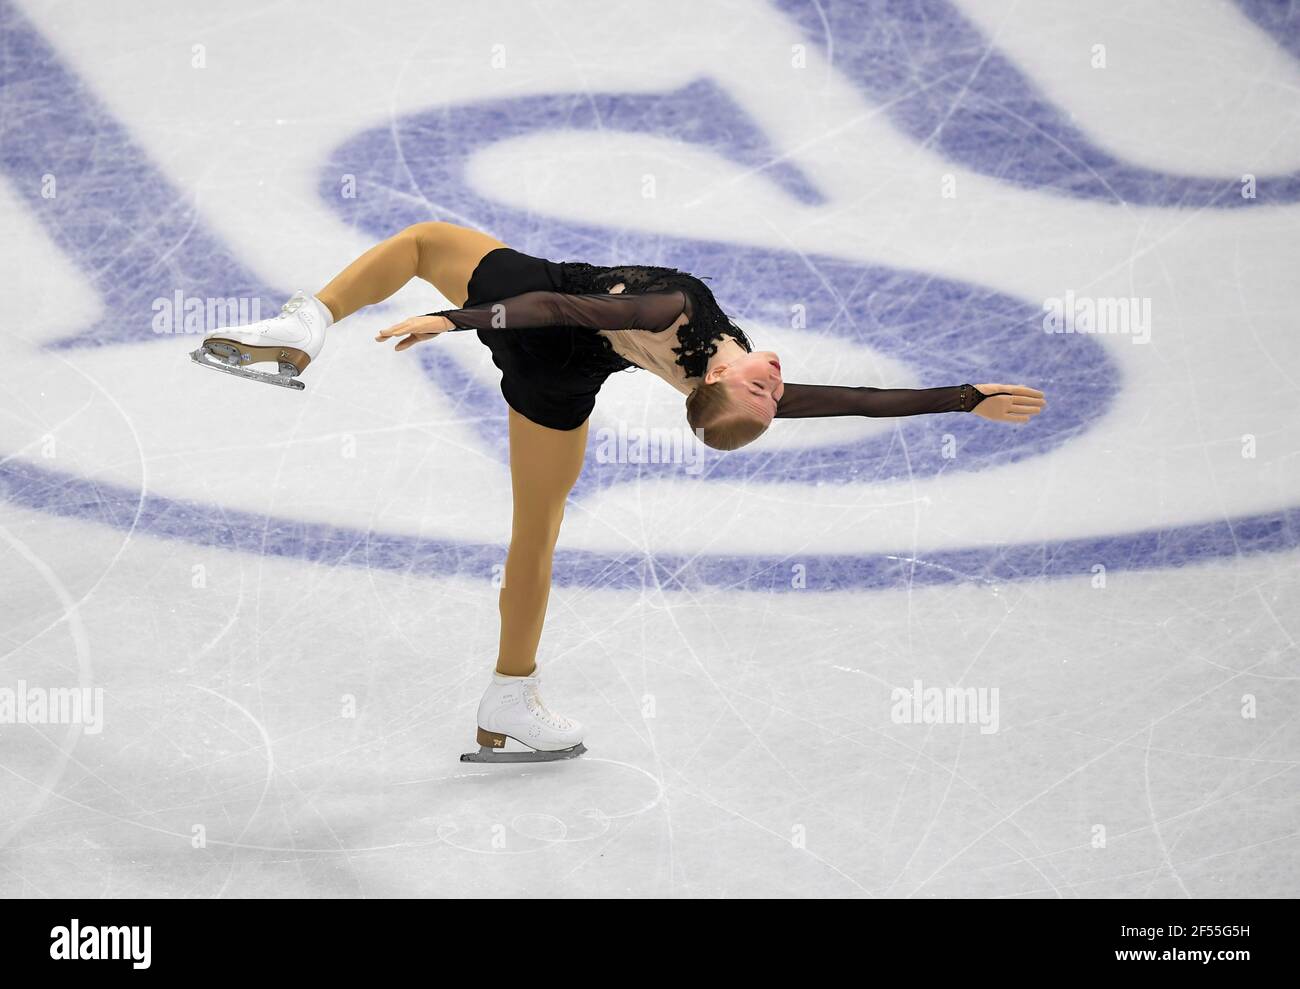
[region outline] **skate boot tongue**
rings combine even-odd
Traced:
[[[573,726],[569,720],[550,711],[541,699],[539,687],[536,678],[530,678],[531,682],[524,684],[524,692],[527,705],[532,712],[552,727],[564,731]]]
[[[276,320],[287,320],[305,306],[307,300],[303,294],[300,292],[289,298],[281,307],[279,313],[273,318]]]
[[[297,312],[305,307],[314,312],[326,328],[332,326],[335,321],[332,313],[326,305],[314,296],[310,296],[300,289],[282,305],[279,316],[286,317]]]

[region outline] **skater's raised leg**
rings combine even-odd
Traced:
[[[240,327],[223,328],[210,334],[191,356],[199,364],[246,378],[301,389],[300,375],[322,350],[326,328],[364,307],[384,301],[416,276],[430,283],[457,307],[467,302],[468,283],[482,256],[505,244],[479,231],[447,223],[432,221],[413,225],[365,252],[313,297],[297,292],[274,318]],[[265,361],[278,364],[278,375],[250,370],[245,366]]]
[[[488,251],[507,246],[485,233],[448,223],[431,221],[413,225],[368,250],[333,279],[316,296],[330,311],[335,321],[340,321],[360,309],[387,299],[413,278],[418,277],[430,283],[456,307],[464,306],[468,297],[468,282],[479,262]]]

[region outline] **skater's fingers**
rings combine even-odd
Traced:
[[[1033,398],[1044,398],[1044,392],[1024,385],[1013,385],[988,383],[986,384],[976,384],[976,388],[986,395],[1000,392],[1018,396]]]
[[[425,333],[427,334],[412,334],[397,343],[394,349],[397,351],[402,351],[408,349],[416,344],[432,338],[436,338],[439,334]]]
[[[387,328],[380,332],[375,339],[379,342],[384,342],[394,337],[409,335],[415,328],[404,322]]]
[[[375,339],[380,342],[395,336],[405,336],[416,334],[424,336],[437,334],[453,328],[451,321],[442,316],[421,316],[409,318],[385,329],[379,333]]]
[[[413,317],[402,321],[382,330],[376,339],[381,341],[396,336],[405,336],[422,329],[424,324],[431,321],[429,317]]]
[[[1038,414],[1040,400],[1008,396],[997,396],[993,401],[999,402],[998,408],[1003,414],[1029,417]]]

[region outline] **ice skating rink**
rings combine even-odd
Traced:
[[[10,897],[432,896],[1265,897],[1300,895],[1300,608],[1300,7],[1280,0],[951,0],[608,3],[0,1],[0,837],[0,894]],[[549,705],[588,724],[588,757],[536,768],[462,766],[496,646],[496,585],[510,525],[504,406],[486,348],[465,334],[396,354],[370,340],[379,328],[446,303],[422,284],[340,326],[298,394],[200,370],[187,357],[227,298],[267,316],[296,288],[312,292],[374,241],[429,218],[478,226],[525,252],[557,260],[670,264],[703,275],[760,346],[780,352],[787,381],[906,387],[1002,381],[1044,388],[1049,408],[1025,429],[957,416],[778,422],[756,446],[694,465],[597,456],[597,440],[681,423],[680,397],[646,373],[611,379],[593,416],[589,462],[567,511],[540,660]]]

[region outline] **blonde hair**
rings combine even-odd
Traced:
[[[691,429],[711,448],[727,451],[743,447],[759,437],[767,430],[769,423],[757,420],[745,410],[734,406],[721,380],[710,383],[703,383],[695,387],[686,400],[687,419]]]

